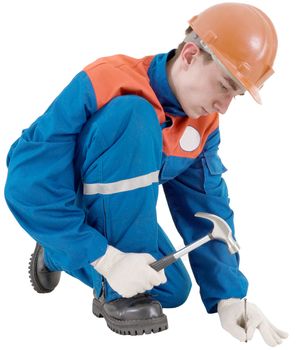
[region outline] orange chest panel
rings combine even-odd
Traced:
[[[218,128],[218,116],[217,114],[201,117],[199,119],[195,119],[184,117],[176,117],[166,114],[172,121],[172,126],[162,130],[163,136],[163,151],[168,156],[173,156],[189,158],[196,158],[202,151],[208,137],[214,130]]]

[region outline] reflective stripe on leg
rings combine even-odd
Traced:
[[[118,181],[110,183],[103,183],[83,184],[83,192],[85,195],[104,194],[110,194],[122,192],[136,189],[149,186],[153,183],[159,183],[158,177],[159,175],[159,171],[155,171],[148,174],[128,179]]]

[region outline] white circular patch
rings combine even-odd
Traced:
[[[181,148],[185,151],[192,151],[198,148],[200,144],[201,140],[201,137],[198,131],[194,128],[190,126],[187,126],[180,140],[180,144]]]

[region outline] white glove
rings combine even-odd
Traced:
[[[282,339],[289,337],[287,333],[278,329],[268,320],[257,306],[251,303],[247,302],[247,312],[246,316],[247,320],[246,327],[247,332],[245,332],[245,313],[244,300],[233,298],[230,299],[222,300],[218,303],[218,312],[221,324],[223,328],[236,338],[241,341],[251,340],[256,329],[258,329],[266,343],[271,346],[275,346],[282,343]]]
[[[96,271],[104,276],[112,288],[122,296],[128,298],[157,286],[167,281],[164,270],[158,272],[148,265],[155,261],[154,257],[147,253],[125,253],[109,245],[105,254],[105,255],[90,264],[96,269]]]

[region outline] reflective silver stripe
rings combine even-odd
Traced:
[[[132,178],[111,183],[101,183],[87,184],[83,184],[83,192],[85,195],[102,194],[110,194],[137,189],[138,188],[146,187],[154,183],[159,182],[158,175],[159,177],[159,171],[155,171],[148,174]]]

